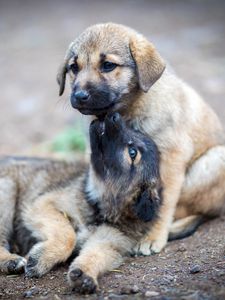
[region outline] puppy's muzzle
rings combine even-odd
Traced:
[[[71,103],[72,107],[77,109],[78,108],[83,107],[81,106],[86,105],[90,97],[90,94],[85,90],[79,90],[74,92],[73,92],[71,96]]]
[[[123,120],[121,116],[118,112],[114,112],[114,113],[109,114],[106,116],[105,123],[105,133],[107,136],[112,138],[113,136],[117,137],[123,133],[123,130],[125,125]]]

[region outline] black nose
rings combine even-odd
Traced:
[[[77,101],[78,100],[79,102],[83,102],[87,101],[88,97],[89,99],[89,93],[87,91],[83,90],[78,90],[80,91],[77,91],[74,95]]]

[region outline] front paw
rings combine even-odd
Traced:
[[[39,243],[34,246],[31,249],[28,255],[27,264],[25,268],[25,276],[28,277],[37,277],[37,278],[42,276],[52,269],[53,266],[55,265],[54,260],[52,262],[52,257],[50,252],[46,251],[45,247],[44,247],[43,243]]]
[[[33,256],[29,256],[28,259],[27,264],[25,268],[25,276],[30,278],[33,277],[40,277],[41,275],[40,271],[39,273],[38,262],[38,258]]]
[[[3,273],[14,274],[18,274],[24,272],[24,268],[26,267],[27,262],[25,258],[15,255],[13,256],[12,254],[12,259],[9,260],[5,262],[1,263],[0,267],[0,271],[5,272]]]
[[[143,240],[134,247],[133,251],[135,256],[149,256],[158,253],[160,253],[162,249],[166,246],[167,242],[167,237],[165,238],[160,238],[156,240],[152,240],[148,238],[147,238]]]
[[[70,285],[73,289],[76,292],[82,294],[91,294],[95,292],[97,288],[97,283],[93,278],[86,274],[79,268],[74,268],[76,269],[71,269],[68,274],[68,280]]]

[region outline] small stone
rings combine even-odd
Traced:
[[[184,245],[182,245],[176,250],[179,252],[183,252],[187,251],[187,250]]]
[[[225,276],[225,270],[222,270],[218,272],[217,275],[220,276]]]
[[[169,281],[173,281],[174,279],[174,277],[170,275],[166,275],[166,279]]]
[[[158,292],[152,291],[146,291],[145,293],[145,297],[150,297],[157,296],[160,294]]]
[[[122,276],[124,275],[117,274],[113,277],[118,278],[124,277]]]
[[[126,295],[131,294],[131,287],[127,286],[125,286],[121,288],[120,293],[122,295]]]
[[[190,294],[182,297],[182,300],[199,300],[200,299],[199,294],[199,292],[197,291],[195,292]]]
[[[50,291],[45,291],[41,294],[44,296],[47,296],[49,292]]]
[[[195,265],[191,267],[190,270],[190,274],[195,274],[200,272],[201,270],[200,266],[199,265]]]
[[[29,290],[24,292],[23,296],[26,298],[29,298],[33,296],[34,295],[38,294],[39,290],[38,288],[34,287],[33,287]]]
[[[108,299],[113,300],[120,300],[124,298],[124,296],[115,294],[114,293],[110,293],[108,296]]]
[[[131,293],[135,294],[139,292],[140,290],[138,286],[136,285],[134,285],[131,289]]]

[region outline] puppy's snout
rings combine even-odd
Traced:
[[[115,135],[115,134],[119,136],[120,135],[123,133],[122,126],[123,128],[123,122],[122,118],[119,113],[116,112],[108,114],[105,120],[105,129],[106,135],[111,137]]]
[[[113,123],[118,123],[120,120],[120,114],[117,112],[113,113],[110,117],[110,121]]]
[[[85,103],[88,99],[90,95],[89,94],[86,90],[78,90],[80,91],[76,91],[74,95],[74,96],[79,103]]]

